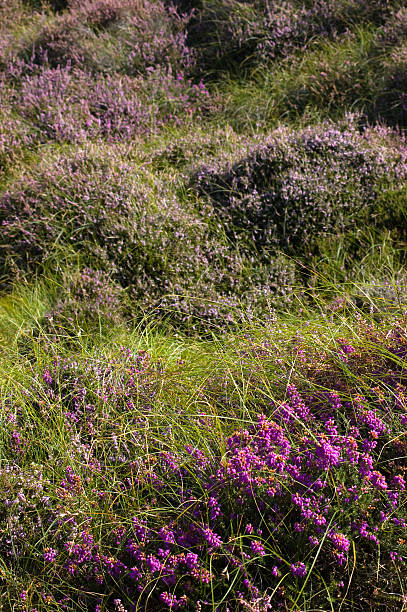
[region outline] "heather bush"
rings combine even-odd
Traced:
[[[23,0],[24,4],[32,9],[36,10],[40,10],[46,8],[46,9],[50,8],[56,12],[60,12],[66,9],[68,5],[68,0]]]
[[[405,319],[396,317],[385,325],[358,318],[352,342],[340,336],[323,336],[319,321],[314,328],[301,324],[295,333],[274,324],[267,328],[246,328],[244,336],[230,338],[227,359],[215,348],[205,381],[194,369],[194,357],[155,359],[144,348],[134,352],[124,348],[112,355],[87,358],[57,356],[46,365],[38,364],[22,393],[11,389],[3,400],[2,513],[0,517],[0,542],[5,572],[17,565],[25,570],[13,581],[9,594],[21,610],[28,605],[66,609],[221,609],[296,609],[300,600],[307,609],[341,605],[344,610],[401,609],[405,585],[406,544],[404,432],[407,417],[405,394]],[[243,416],[239,391],[247,387],[247,402]],[[40,422],[45,416],[49,424],[46,432]]]
[[[379,25],[388,14],[389,4],[386,0],[376,0],[372,2],[364,0],[347,1],[339,0],[320,0],[301,4],[294,1],[280,2],[271,2],[260,0],[253,2],[233,2],[229,0],[206,0],[197,11],[190,27],[187,41],[191,47],[199,49],[200,61],[207,70],[261,62],[268,62],[290,56],[299,49],[303,50],[317,36],[321,39],[342,34],[354,23],[362,24],[368,22],[373,22]]]
[[[407,543],[406,451],[407,399],[406,149],[404,112],[407,12],[400,0],[13,0],[0,0],[0,610],[19,612],[260,612],[273,611],[399,612],[407,607]]]
[[[134,3],[129,0],[67,0],[68,6],[72,15],[80,15],[85,22],[97,27],[105,27],[118,20],[124,13],[133,9],[138,10],[142,9],[141,3]]]
[[[235,164],[204,166],[194,176],[192,182],[199,193],[207,195],[220,219],[226,224],[230,236],[236,240],[253,239],[258,248],[282,248],[289,253],[300,254],[315,248],[320,237],[344,233],[357,222],[381,225],[375,207],[378,196],[398,182],[404,183],[406,175],[405,147],[388,147],[384,138],[381,144],[373,129],[360,133],[353,122],[340,124],[325,124],[298,132],[282,129],[277,130],[260,145],[256,145],[248,154]],[[379,130],[379,136],[385,134],[387,130]],[[387,211],[390,217],[388,222],[391,226],[391,211]]]
[[[49,140],[79,142],[89,139],[103,138],[109,141],[142,136],[158,130],[165,124],[180,124],[194,117],[198,118],[208,111],[213,103],[208,100],[208,92],[203,83],[194,84],[182,74],[174,75],[159,69],[150,71],[148,78],[143,79],[121,75],[92,75],[79,69],[67,66],[63,68],[46,68],[37,73],[25,76],[22,81],[20,90],[15,92],[14,108],[25,120],[30,122],[37,131],[37,138],[41,143]]]
[[[167,124],[179,124],[192,118],[199,118],[216,108],[216,100],[208,100],[209,94],[202,81],[193,82],[189,76],[194,62],[193,54],[185,45],[185,23],[188,18],[179,16],[173,8],[157,3],[131,3],[121,0],[98,0],[85,3],[72,3],[69,10],[56,17],[38,13],[31,29],[26,27],[11,33],[6,31],[0,39],[1,64],[12,93],[12,113],[31,125],[37,136],[36,144],[51,140],[75,142],[87,139],[105,138],[111,140],[137,137],[155,132]]]
[[[120,158],[106,159],[83,149],[74,156],[63,156],[40,167],[38,171],[20,178],[18,182],[4,192],[1,199],[2,249],[2,271],[7,274],[6,263],[10,259],[16,268],[32,270],[48,257],[57,243],[78,244],[80,249],[87,248],[91,253],[100,248],[102,261],[109,250],[119,253],[127,234],[126,219],[131,218],[132,198],[135,192],[134,179],[130,180],[132,169],[128,164],[120,164]]]
[[[17,107],[25,119],[31,121],[38,131],[38,136],[41,141],[53,140],[73,142],[104,136],[111,139],[126,136],[130,137],[140,133],[145,133],[152,119],[154,111],[141,102],[137,84],[127,77],[94,77],[79,70],[69,68],[44,69],[40,74],[27,77],[23,80]]]
[[[118,326],[123,322],[125,314],[123,289],[110,278],[108,274],[100,270],[85,269],[65,274],[52,309],[46,312],[42,323],[44,331],[54,334],[58,337],[62,334],[84,328],[88,330],[102,326]]]
[[[119,72],[134,76],[147,73],[152,69],[162,68],[176,73],[190,71],[194,64],[194,54],[185,44],[185,29],[189,16],[180,16],[171,6],[166,7],[160,2],[150,2],[136,3],[125,0],[90,0],[86,2],[70,2],[70,10],[46,22],[33,41],[26,45],[26,57],[38,64],[44,64],[52,68],[70,65],[78,65],[87,70],[112,73]]]
[[[152,187],[148,187],[148,177],[138,176],[131,164],[122,161],[118,153],[106,158],[103,150],[98,152],[88,148],[76,154],[58,157],[4,192],[0,202],[2,275],[6,278],[17,277],[24,271],[32,273],[59,249],[78,253],[85,264],[109,273],[113,280],[129,290],[136,309],[162,308],[179,324],[233,320],[233,312],[245,305],[252,315],[275,306],[279,300],[284,305],[296,280],[294,264],[280,256],[261,262],[254,257],[229,245],[222,231],[200,214],[184,206],[158,182]]]

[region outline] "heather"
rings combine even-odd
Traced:
[[[0,610],[22,612],[221,612],[404,611],[407,605],[406,397],[407,313],[406,7],[399,0],[13,0],[0,4]]]
[[[78,259],[82,266],[102,270],[131,297],[133,314],[153,307],[168,312],[174,321],[197,328],[237,319],[241,306],[252,317],[278,305],[283,309],[290,301],[289,295],[294,287],[308,282],[304,267],[310,256],[351,235],[358,223],[380,233],[388,231],[401,240],[398,229],[403,216],[400,200],[405,190],[405,152],[399,137],[388,130],[372,129],[360,133],[352,119],[340,125],[324,124],[301,131],[277,130],[265,139],[233,139],[228,157],[246,156],[229,167],[223,156],[207,166],[185,161],[182,174],[168,186],[166,172],[152,174],[141,160],[131,159],[126,148],[91,146],[77,148],[74,159],[71,151],[55,154],[9,183],[0,200],[2,229],[0,262],[4,284],[45,268],[56,252],[68,262]],[[173,155],[169,150],[154,155],[152,163],[159,166],[159,157]],[[384,210],[391,197],[394,202],[391,208]],[[350,264],[359,254],[349,254]],[[359,236],[360,251],[365,245]]]
[[[58,251],[69,262],[78,258],[82,263],[104,271],[136,301],[133,310],[159,307],[169,309],[180,323],[230,319],[241,301],[255,312],[267,305],[267,295],[272,301],[287,294],[295,281],[294,265],[282,255],[276,255],[272,265],[258,264],[250,253],[233,249],[221,228],[211,228],[210,218],[189,209],[158,183],[148,188],[141,168],[137,174],[137,166],[123,161],[119,151],[107,161],[101,150],[85,149],[72,160],[71,156],[59,156],[39,169],[33,176],[20,177],[14,189],[10,186],[4,193],[0,204],[2,228],[2,271],[5,279],[20,278],[44,264]],[[108,283],[100,289],[110,292]]]
[[[209,197],[218,215],[224,219],[232,238],[247,233],[259,249],[280,247],[292,254],[300,254],[302,249],[312,250],[321,235],[343,234],[357,222],[371,226],[383,223],[380,208],[376,208],[379,199],[378,194],[383,194],[403,184],[406,170],[404,148],[380,146],[386,139],[386,131],[372,132],[368,130],[361,133],[351,121],[349,125],[324,125],[291,133],[283,128],[275,132],[262,143],[251,148],[245,157],[225,167],[214,165],[199,169],[193,179],[196,189]],[[387,222],[389,230],[395,219],[388,218]]]
[[[391,7],[388,2],[380,0],[369,1],[359,0],[354,1],[332,0],[300,3],[292,0],[285,2],[270,2],[262,0],[251,2],[233,2],[229,0],[203,0],[190,23],[187,40],[192,47],[198,50],[203,67],[210,71],[246,67],[252,64],[266,64],[274,60],[289,57],[295,52],[306,48],[316,36],[322,39],[336,39],[348,31],[352,26],[372,22],[380,24],[384,21]],[[180,1],[181,7],[186,5]]]
[[[263,327],[251,326],[216,343],[167,341],[151,332],[127,334],[127,346],[120,346],[120,338],[92,350],[82,344],[80,357],[60,353],[60,345],[47,343],[49,353],[31,361],[3,393],[2,490],[4,505],[0,534],[5,573],[14,572],[13,587],[3,585],[3,596],[20,610],[38,606],[42,609],[190,609],[292,609],[305,603],[323,609],[341,604],[344,609],[362,610],[403,605],[404,574],[405,492],[404,428],[406,422],[404,360],[406,339],[403,316],[376,321],[352,309],[347,318],[355,327],[345,330],[342,318],[289,320]],[[383,569],[377,574],[370,569],[380,563]],[[46,432],[40,422],[46,417],[48,424]],[[352,340],[341,335],[352,330]]]

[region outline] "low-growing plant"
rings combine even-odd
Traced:
[[[291,56],[299,50],[304,51],[315,38],[333,38],[344,33],[355,23],[362,24],[372,22],[379,25],[384,21],[390,8],[388,2],[381,0],[370,2],[363,1],[323,0],[301,3],[292,0],[285,2],[270,2],[266,0],[257,0],[253,2],[233,2],[229,0],[203,0],[191,21],[187,41],[190,46],[199,50],[200,66],[209,71],[214,69],[221,70],[264,63]]]
[[[98,151],[88,147],[77,153],[59,156],[4,192],[0,204],[0,219],[3,227],[1,247],[2,275],[10,280],[26,272],[31,273],[43,265],[57,249],[77,251],[84,264],[108,273],[115,282],[128,289],[134,301],[134,311],[155,308],[165,309],[179,323],[201,322],[205,325],[212,320],[230,322],[245,304],[252,314],[273,308],[278,300],[284,305],[295,282],[295,265],[287,259],[277,254],[261,263],[252,255],[229,244],[222,230],[205,217],[204,210],[200,213],[182,204],[158,182],[152,188],[148,184],[148,178],[114,152],[105,158],[105,150]]]
[[[275,606],[295,611],[300,600],[304,608],[363,610],[384,607],[394,611],[404,604],[406,547],[403,535],[406,528],[404,438],[406,421],[405,376],[406,338],[401,317],[378,323],[358,317],[351,342],[340,336],[329,338],[329,330],[301,328],[282,344],[281,327],[246,328],[245,335],[232,339],[228,357],[213,353],[211,375],[202,381],[189,360],[153,360],[147,351],[123,349],[113,357],[69,358],[59,357],[32,372],[32,381],[22,394],[15,389],[3,397],[2,472],[3,509],[0,518],[0,543],[5,571],[17,566],[25,569],[7,588],[18,610],[30,605],[50,609],[164,609],[271,609]],[[247,387],[243,417],[239,394]],[[46,432],[41,420],[47,418]]]
[[[344,233],[357,222],[380,225],[381,219],[376,216],[375,205],[379,195],[398,182],[404,183],[406,174],[404,147],[387,147],[385,138],[380,145],[380,136],[391,132],[379,131],[379,140],[372,129],[361,133],[353,121],[340,124],[325,124],[295,132],[283,128],[277,130],[260,145],[256,144],[247,155],[235,163],[204,166],[193,176],[192,183],[200,193],[208,196],[218,216],[226,225],[230,237],[237,241],[243,241],[248,237],[253,240],[259,249],[281,248],[290,254],[310,253],[317,246],[319,237]]]
[[[185,29],[189,19],[188,15],[180,16],[171,5],[166,8],[162,2],[129,2],[129,0],[90,0],[86,2],[69,2],[69,10],[56,17],[47,20],[34,39],[28,41],[25,52],[26,58],[37,64],[55,68],[70,65],[78,65],[86,71],[117,72],[133,76],[147,73],[149,69],[171,69],[174,73],[190,71],[194,64],[194,53],[185,44]]]
[[[19,612],[252,612],[283,611],[400,612],[407,609],[407,540],[406,454],[407,396],[406,153],[404,109],[407,11],[399,0],[0,0],[0,610]]]
[[[158,130],[166,124],[180,124],[192,118],[202,116],[213,103],[208,100],[208,92],[203,83],[195,84],[181,74],[176,75],[159,69],[151,71],[148,78],[144,79],[122,75],[92,75],[79,69],[68,66],[62,68],[47,68],[23,78],[20,91],[15,92],[13,110],[18,113],[36,130],[38,142],[56,141],[79,142],[100,138],[112,141],[133,138],[149,134]]]

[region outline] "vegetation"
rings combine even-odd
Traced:
[[[0,1],[0,610],[18,612],[155,612],[374,611],[407,611],[407,377],[407,218],[406,69],[407,9],[397,0],[48,0]]]

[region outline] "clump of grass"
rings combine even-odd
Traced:
[[[305,51],[294,53],[283,61],[269,65],[266,70],[263,65],[246,72],[243,77],[227,75],[219,84],[224,98],[225,110],[231,117],[231,123],[238,129],[259,129],[266,131],[283,120],[301,124],[314,123],[324,119],[341,120],[347,112],[359,112],[365,124],[380,122],[405,128],[404,103],[405,84],[403,80],[404,50],[407,30],[405,24],[405,9],[393,10],[380,27],[374,23],[359,24],[350,28],[339,37],[325,39],[314,37]]]
[[[310,48],[317,37],[321,41],[334,39],[341,36],[356,24],[360,25],[371,24],[378,26],[387,18],[391,8],[388,3],[380,0],[372,2],[324,1],[301,3],[295,1],[281,2],[270,2],[261,0],[253,3],[235,2],[228,0],[203,0],[196,9],[194,16],[188,25],[188,44],[199,51],[199,66],[209,72],[222,73],[226,71],[235,72],[254,65],[267,65],[283,58],[292,57],[300,49],[302,53]]]

